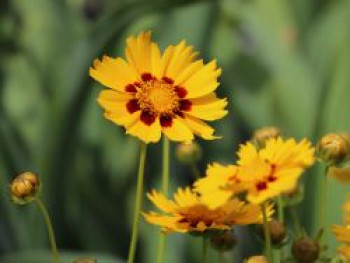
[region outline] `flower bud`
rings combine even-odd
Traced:
[[[348,137],[342,134],[328,134],[324,136],[323,136],[319,142],[317,148],[319,157],[328,164],[336,164],[340,162],[345,158],[348,153],[349,149],[349,142]]]
[[[269,263],[267,258],[265,256],[261,255],[259,256],[253,256],[247,259],[246,263]]]
[[[267,140],[271,138],[276,138],[281,135],[280,129],[274,126],[266,126],[268,127],[264,127],[255,131],[252,137],[252,139],[258,146],[263,147],[264,147]]]
[[[235,246],[236,242],[236,239],[233,232],[231,231],[225,231],[225,232],[219,235],[217,235],[211,238],[211,243],[214,248],[220,251],[227,251],[231,249]]]
[[[26,204],[34,200],[36,197],[41,187],[41,183],[39,177],[35,174],[31,172],[26,172],[19,175],[15,178],[13,180],[10,185],[10,187],[11,197],[14,202],[18,204]]]
[[[284,224],[274,219],[270,222],[269,221],[269,226],[271,241],[273,245],[279,245],[285,240],[287,232]]]
[[[97,263],[97,260],[93,258],[87,257],[82,257],[84,258],[79,258],[73,261],[73,263]]]
[[[269,230],[271,241],[271,243],[275,246],[279,246],[283,245],[284,242],[287,234],[286,228],[284,224],[280,222],[275,219],[271,219],[273,220],[269,222]],[[264,239],[265,238],[263,228],[260,224],[258,230],[258,234]]]
[[[320,251],[320,247],[318,243],[316,241],[309,237],[303,237],[296,240],[294,241],[292,245],[292,254],[294,258],[297,262],[302,263],[311,263],[316,262],[319,256]]]
[[[183,143],[178,145],[176,151],[176,155],[179,161],[185,164],[192,164],[197,162],[201,159],[202,155],[202,150],[198,143],[193,142],[188,144]]]

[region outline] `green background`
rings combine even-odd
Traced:
[[[101,87],[92,81],[88,74],[88,69],[94,58],[102,55],[123,56],[125,37],[152,28],[154,38],[164,50],[167,45],[177,43],[183,39],[195,46],[205,60],[216,58],[223,69],[219,94],[228,98],[230,114],[224,119],[216,122],[217,134],[224,135],[222,140],[209,142],[198,140],[205,153],[200,168],[203,172],[207,163],[215,161],[226,163],[233,162],[238,144],[249,138],[255,129],[268,125],[278,125],[287,136],[308,137],[315,143],[324,132],[350,131],[350,0],[261,0],[179,1],[47,0],[1,0],[0,5],[0,243],[1,263],[50,262],[46,232],[42,219],[34,204],[24,207],[16,207],[9,201],[8,183],[18,173],[29,170],[39,173],[43,181],[43,197],[53,218],[58,245],[65,256],[64,262],[69,262],[79,254],[96,256],[101,263],[113,262],[126,258],[129,243],[138,158],[138,141],[124,134],[124,130],[105,120],[95,100]],[[311,234],[315,233],[317,188],[322,172],[317,166],[305,176],[306,196],[300,207],[302,222]],[[166,263],[196,262],[200,248],[200,239],[173,234],[169,239]],[[342,223],[341,206],[345,199],[347,186],[330,179],[327,224]],[[155,262],[157,228],[142,222],[138,256],[139,262]],[[152,144],[149,148],[146,171],[146,190],[159,187],[161,146]],[[171,176],[172,188],[193,182],[190,171],[176,160],[172,153]],[[238,229],[239,244],[236,252],[238,257],[260,250],[247,230]],[[336,246],[334,237],[328,233],[327,237],[333,253]],[[216,255],[212,250],[210,262],[215,261]],[[152,207],[146,201],[145,209]]]

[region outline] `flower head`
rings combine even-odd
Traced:
[[[333,165],[338,163],[342,161],[347,155],[349,151],[349,141],[347,135],[343,134],[339,134],[331,133],[333,134],[328,134],[322,137],[319,143],[318,144],[318,153],[321,159],[325,161],[327,163]]]
[[[35,199],[40,189],[41,185],[41,183],[39,177],[35,174],[31,172],[24,172],[13,179],[10,185],[11,198],[16,204],[20,204],[23,205],[28,203]]]
[[[253,203],[262,203],[267,200],[283,193],[288,193],[294,189],[297,185],[298,180],[305,168],[311,166],[314,162],[314,148],[311,147],[311,143],[305,139],[298,143],[293,139],[284,140],[280,138],[272,138],[266,141],[266,146],[259,150],[251,143],[249,142],[241,147],[238,153],[239,158],[238,163],[240,167],[238,177],[247,187],[247,200]]]
[[[262,223],[263,219],[260,207],[252,204],[247,204],[237,199],[232,199],[218,206],[214,209],[209,208],[207,204],[202,200],[202,196],[194,192],[189,188],[182,189],[180,187],[174,196],[174,201],[168,199],[162,194],[155,191],[148,194],[148,198],[160,209],[169,215],[164,215],[153,212],[147,213],[144,214],[145,219],[150,223],[161,226],[164,232],[178,232],[182,233],[193,232],[198,232],[202,233],[208,230],[228,230],[232,225],[239,224],[249,224]],[[268,216],[271,217],[273,210],[271,204],[268,207]]]
[[[126,60],[119,57],[115,59],[105,56],[100,60],[95,60],[93,65],[90,69],[90,75],[96,80],[108,88],[100,93],[98,100],[100,104],[105,110],[105,117],[115,123],[125,127],[127,133],[137,137],[146,143],[159,141],[162,133],[172,141],[190,142],[196,135],[208,140],[219,138],[213,135],[214,129],[201,120],[212,121],[223,118],[228,112],[224,109],[227,104],[226,99],[216,98],[215,91],[219,84],[217,80],[221,73],[221,69],[217,67],[215,60],[205,64],[200,60],[196,60],[197,55],[192,46],[188,46],[184,41],[175,46],[171,45],[162,54],[157,44],[151,41],[151,31],[144,33],[140,33],[137,37],[131,36],[126,40]]]

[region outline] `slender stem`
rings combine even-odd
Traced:
[[[319,199],[319,205],[318,203],[319,209],[319,229],[323,231],[323,233],[320,239],[320,243],[322,244],[323,237],[325,236],[326,232],[326,217],[327,197],[327,187],[328,171],[329,167],[328,164],[325,168],[325,173],[321,179],[321,182],[319,194],[320,198]]]
[[[278,221],[282,223],[284,222],[284,208],[283,201],[281,196],[278,196],[277,199],[278,216]]]
[[[299,220],[299,216],[298,218],[297,212],[295,208],[295,206],[291,206],[289,209],[291,215],[291,219],[294,227],[294,231],[297,238],[301,237],[302,235],[302,229]]]
[[[55,239],[55,236],[52,224],[50,218],[49,214],[44,204],[40,198],[38,198],[37,197],[36,202],[44,218],[46,225],[48,233],[51,246],[52,254],[54,263],[58,263],[60,262],[59,257],[59,255]]]
[[[169,153],[170,143],[168,139],[164,136],[163,141],[163,150],[162,171],[162,190],[164,195],[167,196],[168,192],[169,184],[169,175],[170,157]],[[162,233],[160,233],[159,236],[158,248],[157,253],[157,263],[163,263],[165,245],[166,239],[165,235]]]
[[[266,209],[265,204],[264,202],[261,206],[263,217],[263,222],[265,241],[265,253],[268,259],[268,261],[269,263],[273,263],[273,258],[272,254],[271,241],[269,227],[269,222],[268,224]]]
[[[138,171],[137,180],[137,185],[135,201],[134,210],[134,219],[133,224],[132,235],[130,243],[128,259],[128,263],[133,263],[135,258],[136,247],[138,238],[139,223],[139,219],[142,203],[143,183],[144,175],[144,171],[146,158],[147,148],[147,144],[141,142],[140,149],[140,155]]]
[[[206,263],[207,255],[207,241],[205,237],[206,236],[203,236],[202,241],[202,263]]]
[[[278,216],[278,219],[279,223],[284,224],[284,207],[283,200],[281,196],[278,196],[277,199]],[[284,259],[284,247],[282,246],[279,250],[280,261]]]

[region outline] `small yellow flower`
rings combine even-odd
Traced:
[[[228,100],[217,98],[215,91],[219,84],[217,80],[221,73],[221,69],[217,67],[215,59],[205,65],[202,60],[196,60],[198,53],[193,51],[193,47],[187,45],[184,40],[177,45],[168,46],[162,55],[157,44],[151,41],[151,32],[141,33],[136,37],[132,36],[126,40],[126,61],[122,58],[111,58],[105,55],[100,62],[97,58],[90,70],[90,75],[96,80],[108,88],[102,91],[99,96],[98,101],[105,111],[105,117],[118,125],[124,126],[127,133],[137,137],[146,143],[159,141],[162,133],[171,140],[185,142],[193,141],[194,135],[210,140],[219,138],[213,135],[214,129],[203,121],[212,121],[223,118],[227,113],[225,109]]]
[[[305,169],[314,163],[314,148],[311,147],[311,143],[305,139],[298,143],[293,139],[272,138],[266,141],[266,146],[259,151],[253,144],[249,142],[241,147],[238,153],[239,158],[238,162],[239,168],[239,173],[238,178],[247,186],[247,200],[253,203],[259,204],[271,198],[273,198],[283,193],[287,193],[296,188],[299,178]]]
[[[197,194],[188,187],[184,189],[179,188],[174,197],[174,201],[168,199],[162,194],[154,190],[153,192],[148,194],[148,198],[162,211],[168,214],[164,215],[153,212],[145,213],[144,216],[149,223],[161,226],[163,231],[166,233],[175,232],[185,233],[190,232],[199,232],[201,233],[207,230],[228,230],[232,225],[241,224],[260,224],[264,220],[259,206],[251,204],[247,204],[237,199],[232,199],[214,209],[210,209],[206,203],[202,201],[202,196]],[[268,205],[267,212],[270,219],[273,213],[273,209],[271,205]]]

